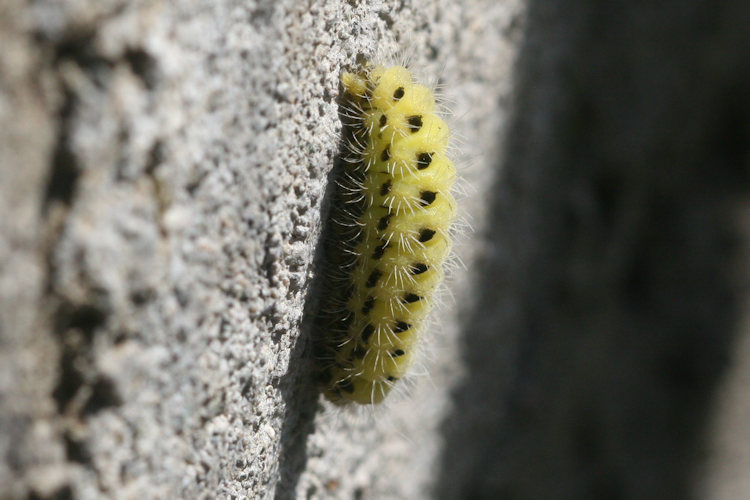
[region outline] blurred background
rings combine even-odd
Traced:
[[[658,6],[628,3],[542,1],[531,3],[517,67],[514,110],[508,132],[507,150],[487,231],[489,249],[481,261],[480,297],[466,324],[462,350],[469,375],[454,391],[455,411],[444,423],[448,438],[438,490],[440,498],[744,498],[748,495],[747,394],[747,337],[748,219],[748,117],[750,90],[746,24],[750,11],[738,3],[662,3]]]

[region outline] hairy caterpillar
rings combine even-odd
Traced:
[[[443,279],[443,264],[451,248],[450,228],[457,209],[451,191],[456,175],[454,165],[446,155],[449,137],[448,125],[437,115],[434,94],[430,88],[414,82],[409,71],[401,66],[388,67],[368,65],[359,73],[347,73],[341,76],[347,104],[344,112],[347,152],[345,171],[333,199],[331,236],[326,249],[326,295],[316,325],[315,349],[318,366],[318,380],[327,399],[339,404],[350,402],[368,404],[382,402],[396,381],[404,376],[415,355],[419,338],[437,286]]]

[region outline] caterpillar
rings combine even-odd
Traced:
[[[315,348],[318,381],[326,398],[337,404],[375,404],[381,402],[407,371],[414,358],[427,315],[433,303],[435,290],[443,278],[443,264],[451,249],[450,229],[456,214],[456,204],[450,192],[456,177],[455,167],[446,154],[449,142],[449,128],[437,113],[434,93],[429,87],[414,82],[410,71],[402,66],[384,66],[368,64],[359,73],[345,73],[341,79],[344,94],[345,166],[332,199],[330,233],[325,251],[325,292],[316,323]]]

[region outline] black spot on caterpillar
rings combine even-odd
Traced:
[[[411,327],[411,325],[403,321],[397,321],[395,328],[392,329],[393,333],[401,333],[407,330]]]
[[[425,228],[421,229],[419,234],[418,241],[423,243],[428,241],[432,239],[435,234],[435,231],[431,229]]]
[[[438,194],[432,191],[422,191],[420,194],[420,199],[423,206],[427,206],[434,202],[435,199],[437,195]]]
[[[375,302],[375,298],[372,296],[368,296],[362,308],[362,314],[366,315],[367,314],[371,311],[374,306]]]
[[[403,302],[406,303],[413,303],[418,301],[422,298],[420,296],[413,293],[407,293],[403,298]]]
[[[390,220],[391,215],[389,214],[388,214],[380,218],[379,222],[377,227],[379,231],[384,231],[388,227]]]
[[[381,156],[381,161],[383,162],[387,162],[390,158],[390,146],[386,146],[383,150]]]
[[[423,152],[418,154],[417,159],[417,168],[420,170],[426,169],[430,164],[432,160],[432,153]]]
[[[409,126],[409,127],[412,133],[414,133],[420,130],[423,124],[422,121],[422,117],[420,116],[411,116],[407,119]]]
[[[383,242],[378,246],[375,249],[373,253],[372,258],[376,260],[380,259],[384,254],[388,244],[387,242]]]
[[[427,265],[423,263],[418,263],[411,266],[411,274],[416,275],[417,275],[421,274],[425,272],[429,269]]]
[[[350,380],[345,380],[338,383],[337,387],[342,390],[349,393],[353,393],[355,389],[353,382]]]
[[[364,329],[361,335],[362,342],[366,344],[367,344],[370,337],[375,330],[374,326],[370,324],[368,324]]]
[[[370,274],[367,279],[365,283],[365,287],[369,288],[373,288],[377,283],[379,279],[382,275],[382,273],[380,270],[376,268]]]

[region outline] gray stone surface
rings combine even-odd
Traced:
[[[499,137],[507,106],[513,50],[519,35],[521,1],[355,2],[240,1],[10,0],[0,5],[0,230],[0,497],[21,498],[419,498],[428,496],[440,445],[439,425],[449,403],[448,388],[460,371],[456,353],[456,314],[471,301],[471,271],[458,273],[453,286],[454,301],[441,310],[431,353],[408,398],[377,411],[339,412],[319,401],[310,383],[304,309],[311,280],[329,173],[339,149],[338,83],[341,72],[374,53],[393,55],[405,49],[425,75],[441,78],[458,116],[454,126],[471,167],[464,173],[473,190],[464,208],[478,230],[482,228],[487,190],[494,180]],[[458,249],[470,269],[476,245],[464,245]]]

